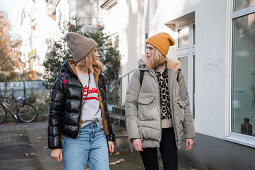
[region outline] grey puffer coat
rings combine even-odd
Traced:
[[[140,138],[142,141],[143,148],[154,147],[158,147],[161,140],[162,129],[161,126],[161,118],[160,95],[158,81],[155,72],[151,69],[141,60],[139,62],[139,67],[135,70],[132,78],[128,86],[126,97],[125,109],[126,117],[126,122],[129,140],[136,138]],[[172,117],[172,122],[174,129],[176,141],[176,145],[179,150],[181,147],[181,143],[184,139],[191,138],[195,138],[195,132],[192,118],[192,114],[190,108],[189,98],[186,86],[184,80],[184,78],[179,67],[179,61],[175,61],[169,58],[167,59],[168,77],[168,86],[170,97],[170,102]],[[140,70],[144,70],[144,76],[142,85],[140,88]],[[177,74],[178,76],[178,82],[177,79]]]

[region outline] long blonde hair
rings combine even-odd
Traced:
[[[96,71],[94,66],[101,67],[99,68],[103,69],[103,64],[99,61],[95,59],[96,57],[96,48],[94,48],[84,59],[75,64],[75,67],[76,65],[79,69],[84,71],[85,72],[89,70],[93,73]]]
[[[154,51],[153,52],[150,60],[147,59],[145,54],[145,59],[144,59],[146,64],[149,68],[153,69],[159,66],[160,65],[164,64],[166,62],[166,58],[158,49],[153,46],[154,47]]]

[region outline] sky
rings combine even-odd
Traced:
[[[19,34],[21,18],[21,15],[23,7],[25,6],[26,0],[0,0],[0,10],[4,11],[8,14],[7,15],[12,27],[11,32],[11,36],[13,37],[17,37],[18,33]]]

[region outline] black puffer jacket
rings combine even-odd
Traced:
[[[61,69],[61,75],[57,79],[55,83],[52,91],[52,95],[49,113],[48,128],[48,147],[51,149],[62,148],[61,137],[63,135],[71,138],[75,138],[78,136],[81,124],[82,110],[82,93],[83,87],[77,76],[76,71],[74,67],[74,61],[71,59],[67,59],[64,63]],[[95,66],[95,71],[94,76],[97,87],[99,90],[99,95],[101,111],[102,118],[104,131],[107,138],[107,140],[114,141],[115,139],[109,117],[108,106],[107,108],[106,87],[105,78],[101,73],[101,69]]]

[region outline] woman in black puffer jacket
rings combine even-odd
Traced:
[[[62,66],[61,73],[58,77],[54,85],[52,92],[52,96],[49,114],[48,139],[48,146],[52,151],[51,156],[58,161],[62,161],[62,152],[63,150],[64,169],[86,169],[87,160],[92,169],[109,169],[109,161],[107,149],[107,144],[106,139],[108,142],[108,148],[110,152],[113,152],[114,148],[113,142],[115,139],[110,122],[108,109],[107,109],[106,86],[105,79],[101,72],[102,64],[97,60],[99,56],[97,49],[97,44],[93,39],[87,38],[75,33],[68,33],[66,37],[68,45],[73,55],[74,59],[67,59]],[[64,135],[64,141],[62,147],[61,136]]]

